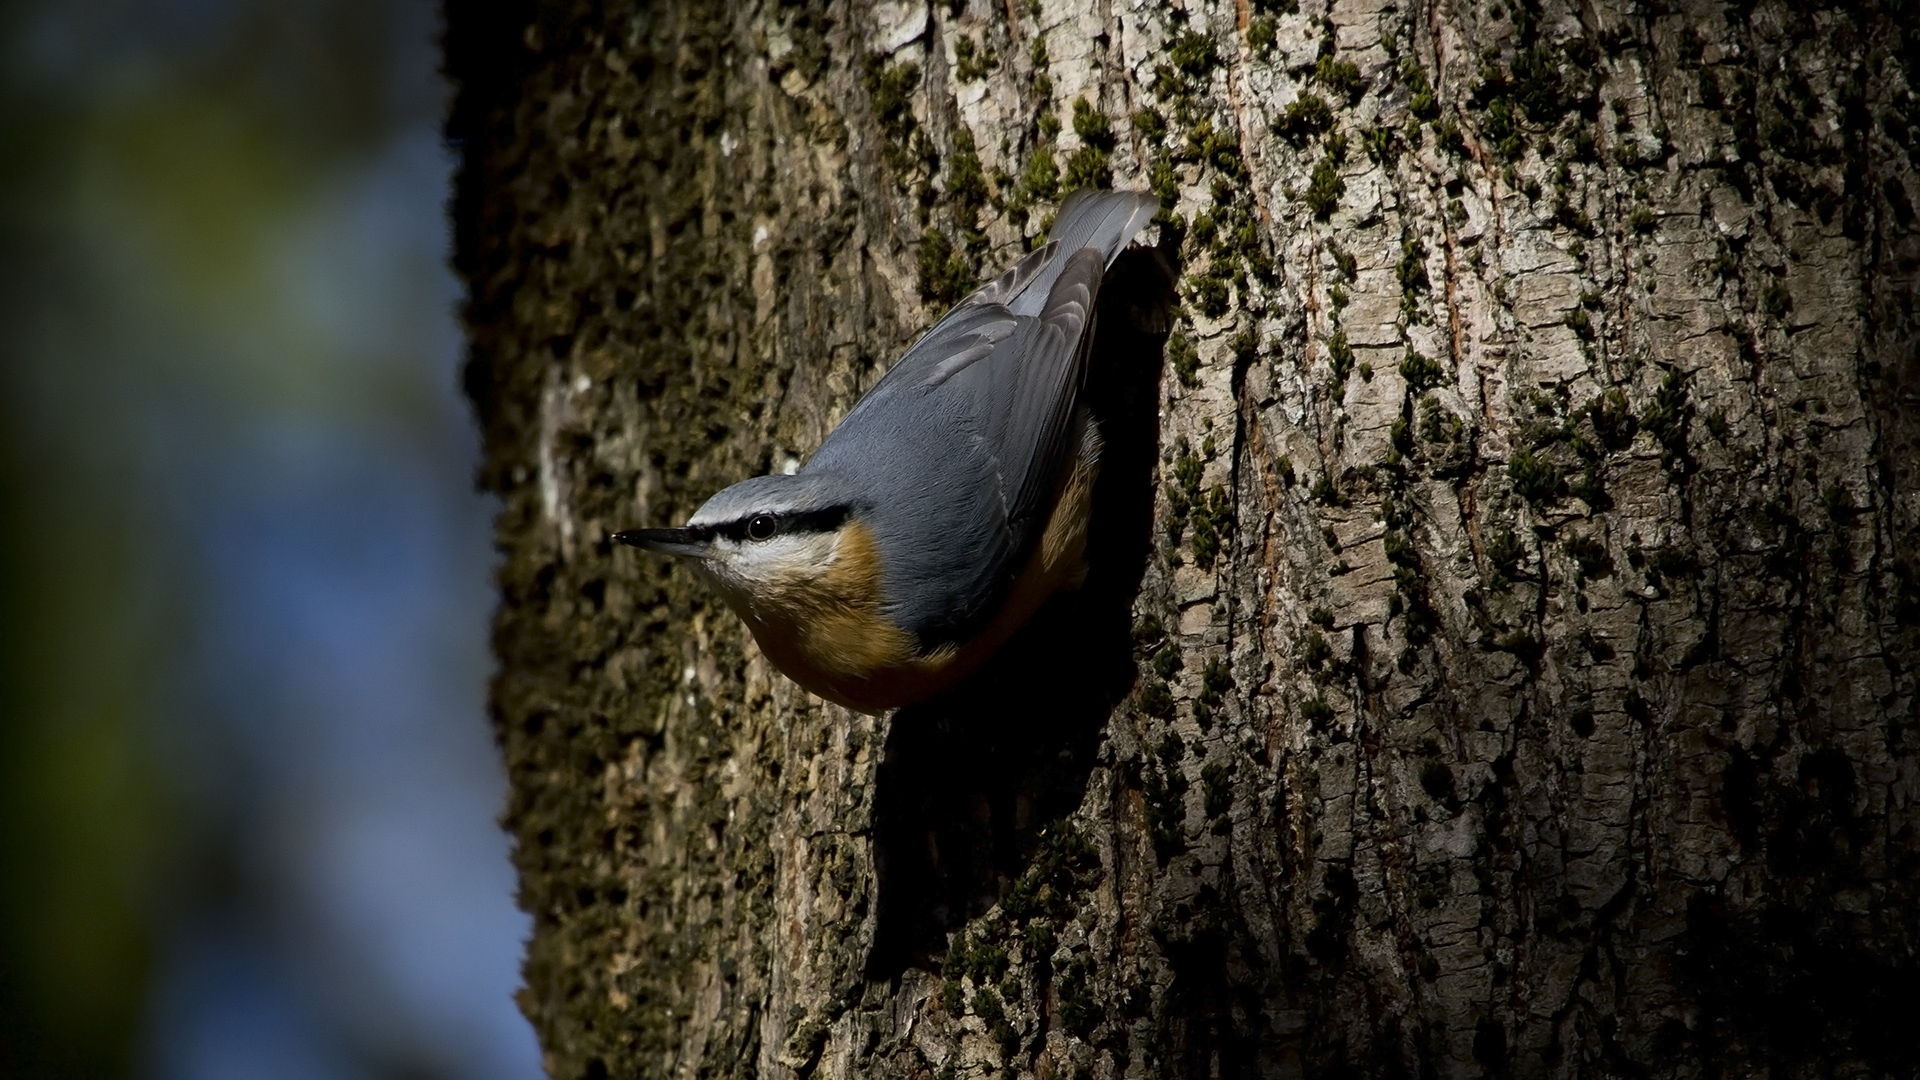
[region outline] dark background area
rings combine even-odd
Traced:
[[[533,1035],[511,1002],[527,919],[513,908],[506,839],[494,824],[503,784],[484,718],[490,503],[472,491],[473,425],[456,389],[459,339],[443,209],[452,158],[438,135],[447,91],[436,71],[437,10],[431,0],[14,0],[0,3],[0,1068],[6,1077],[536,1077]]]

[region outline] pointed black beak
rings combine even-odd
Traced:
[[[710,553],[711,534],[709,530],[684,527],[678,528],[628,530],[611,534],[609,538],[616,542],[656,552],[682,557],[703,558]]]

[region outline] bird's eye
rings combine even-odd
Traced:
[[[749,520],[746,527],[746,533],[749,539],[759,541],[770,539],[775,533],[777,525],[775,518],[768,514],[758,514]]]

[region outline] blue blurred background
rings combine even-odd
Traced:
[[[310,1078],[537,1077],[538,1050],[512,999],[527,919],[513,908],[506,839],[494,824],[503,784],[484,714],[490,504],[471,489],[476,437],[456,389],[458,288],[448,271],[444,204],[452,161],[438,134],[448,91],[438,75],[434,0],[0,0],[0,755],[0,1073],[7,1077]]]

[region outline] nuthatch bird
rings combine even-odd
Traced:
[[[751,478],[715,494],[682,527],[619,532],[612,540],[685,558],[746,623],[769,660],[806,690],[856,710],[874,712],[926,700],[977,669],[1056,591],[1084,581],[1086,535],[1102,440],[1082,400],[1098,294],[1107,268],[1159,207],[1149,193],[1082,190],[1062,203],[1048,241],[950,311],[859,401],[798,473]]]

